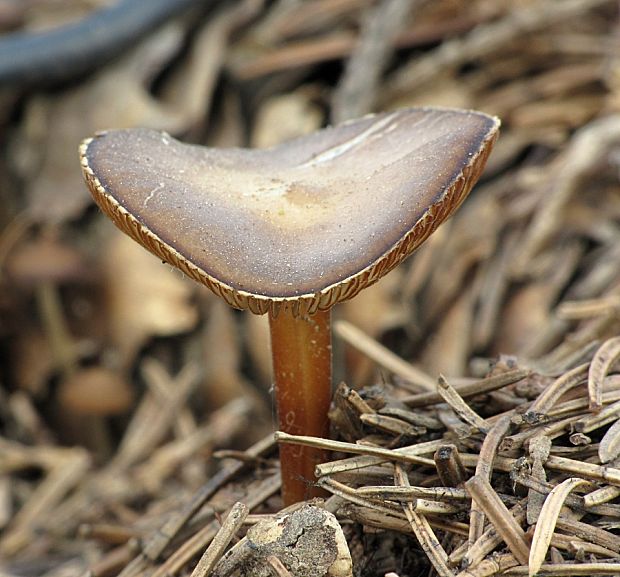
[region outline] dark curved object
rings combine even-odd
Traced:
[[[99,67],[124,51],[142,37],[169,19],[192,7],[203,7],[212,4],[215,0],[122,0],[114,6],[94,12],[80,21],[48,31],[35,33],[16,33],[0,37],[0,88],[28,88],[56,85],[79,77]]]

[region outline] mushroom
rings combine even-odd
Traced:
[[[293,434],[328,436],[327,413],[331,398],[331,346],[330,309],[381,278],[420,245],[461,203],[481,174],[498,131],[499,120],[475,111],[422,108],[368,116],[317,132],[266,150],[218,149],[182,144],[164,133],[143,129],[102,132],[80,145],[82,169],[95,201],[117,226],[161,259],[208,287],[234,307],[269,316],[276,401],[281,430]],[[280,447],[283,501],[288,504],[313,496],[314,465],[325,457],[319,450],[284,445]]]

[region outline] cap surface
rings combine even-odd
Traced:
[[[256,313],[275,312],[285,303],[296,314],[311,313],[353,296],[398,264],[459,206],[481,173],[499,128],[498,119],[474,111],[424,108],[378,114],[329,128],[266,150],[214,149],[183,144],[160,132],[138,129],[105,132],[83,143],[81,150],[83,172],[95,200],[117,226],[158,256],[209,287],[237,308],[247,308]]]

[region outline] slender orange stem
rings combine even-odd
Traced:
[[[331,321],[330,312],[320,312],[304,318],[294,318],[288,309],[275,316],[270,315],[271,344],[273,363],[273,375],[280,430],[291,434],[327,437],[329,433],[328,413],[331,397]],[[323,494],[313,484],[315,480],[314,466],[324,460],[325,452],[317,449],[288,444],[280,445],[280,459],[282,474],[282,496],[285,506]]]

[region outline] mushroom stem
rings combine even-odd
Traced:
[[[321,311],[306,317],[294,317],[287,307],[276,315],[269,314],[274,384],[280,430],[291,434],[327,437],[329,433],[328,411],[331,400],[331,316],[329,311]],[[315,485],[314,467],[325,459],[325,451],[297,445],[281,445],[279,450],[282,476],[282,496],[285,506],[323,494]]]

